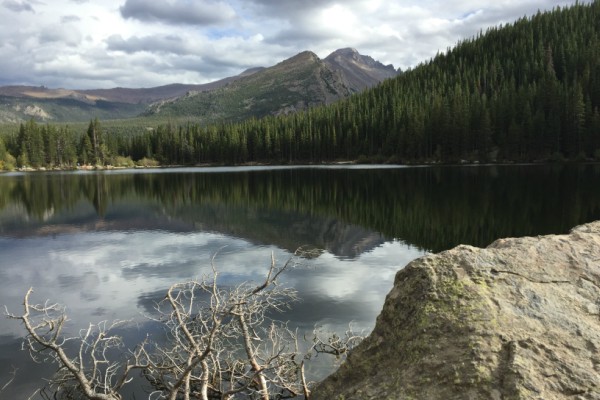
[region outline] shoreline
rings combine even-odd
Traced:
[[[600,161],[591,159],[580,161],[571,160],[557,161],[539,161],[519,162],[515,161],[487,162],[472,161],[461,160],[460,162],[450,163],[433,162],[400,164],[398,163],[379,163],[359,162],[358,160],[312,163],[285,163],[251,162],[238,164],[216,163],[202,163],[190,165],[138,165],[132,166],[94,165],[80,165],[73,167],[54,167],[50,168],[44,167],[35,168],[31,167],[23,167],[12,170],[0,170],[0,174],[4,173],[25,172],[41,173],[46,172],[95,171],[130,170],[145,169],[167,169],[190,168],[243,167],[290,167],[313,166],[355,166],[359,165],[370,166],[379,165],[393,167],[432,167],[436,166],[455,167],[499,166],[522,165],[554,165],[577,164],[599,164]]]

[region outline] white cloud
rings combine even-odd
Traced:
[[[177,82],[186,83],[203,83],[234,75],[250,67],[272,65],[305,50],[312,50],[322,57],[339,48],[352,47],[384,63],[405,69],[426,60],[462,39],[476,35],[480,30],[546,9],[571,4],[575,1],[547,0],[501,0],[486,4],[472,0],[428,0],[414,1],[350,0],[342,2],[334,0],[204,0],[200,1],[178,0],[143,1],[139,0],[106,0],[101,3],[82,0],[55,0],[48,2],[21,0],[4,0],[0,5],[0,69],[0,84],[28,84],[75,88],[101,88],[118,86],[147,87]]]

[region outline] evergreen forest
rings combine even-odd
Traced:
[[[32,120],[0,136],[0,168],[9,169],[16,167],[71,167],[77,164],[132,166],[135,159],[144,165],[195,165],[207,163],[238,164],[258,162],[275,163],[316,163],[346,160],[393,163],[543,161],[600,159],[600,0],[595,0],[522,18],[510,24],[490,28],[404,73],[373,88],[333,104],[288,115],[252,118],[239,122],[224,120],[218,124],[204,125],[194,122],[164,122],[149,128],[141,118],[138,125],[101,124],[97,119],[90,122],[87,130],[65,126],[39,125]]]

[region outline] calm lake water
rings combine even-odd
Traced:
[[[143,314],[152,312],[154,303],[161,299],[170,284],[209,274],[211,258],[216,254],[215,262],[224,285],[264,278],[272,251],[279,262],[285,262],[300,245],[320,249],[319,256],[305,261],[306,266],[286,273],[283,281],[299,291],[301,299],[283,318],[301,330],[311,330],[316,325],[343,332],[351,321],[357,329],[371,329],[397,271],[409,261],[428,252],[437,252],[462,243],[485,247],[498,237],[564,233],[574,226],[600,218],[600,165],[518,165],[512,166],[442,167],[257,167],[46,173],[12,173],[0,175],[0,304],[19,314],[23,296],[29,287],[34,287],[34,301],[50,300],[67,305],[71,332],[101,320],[127,319],[132,321],[122,332],[131,343],[144,336],[149,324]],[[20,346],[23,327],[17,322],[3,318],[0,322],[0,387],[8,380],[12,366],[19,368],[16,379],[0,397],[27,398],[53,370],[32,363]],[[319,369],[312,372],[316,377],[327,369]]]

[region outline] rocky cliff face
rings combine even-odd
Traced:
[[[339,71],[344,84],[354,92],[359,92],[367,88],[375,85],[386,79],[395,77],[399,74],[392,65],[384,65],[378,61],[369,56],[359,54],[357,50],[352,48],[343,48],[335,51],[328,56],[323,60],[332,70]]]
[[[397,273],[393,289],[388,295],[373,332],[350,356],[337,372],[328,378],[315,389],[314,399],[561,399],[600,399],[600,221],[574,228],[569,235],[500,239],[484,249],[465,246],[415,260]]]

